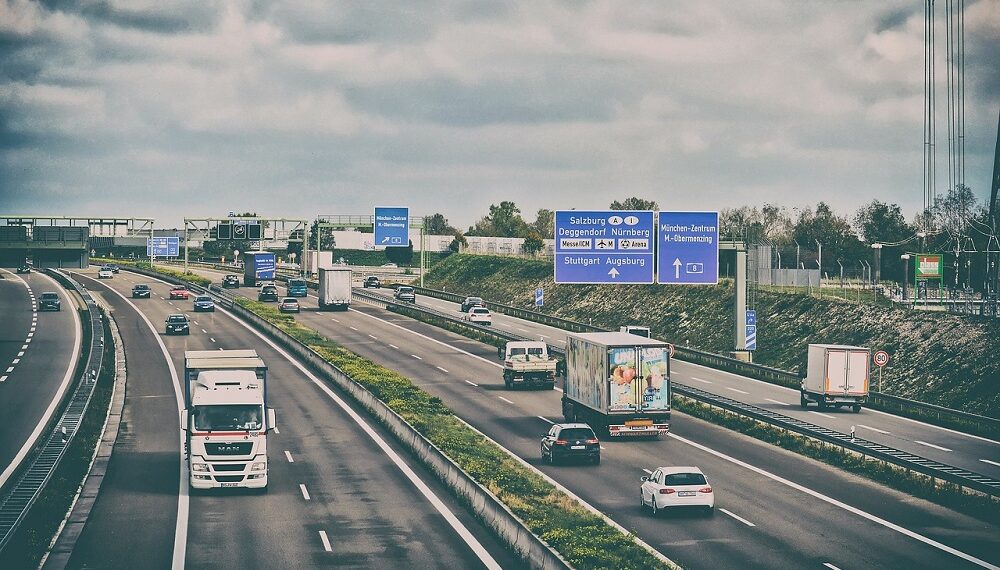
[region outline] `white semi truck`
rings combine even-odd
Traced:
[[[670,348],[668,343],[623,332],[567,334],[565,384],[562,400],[563,414],[567,422],[586,422],[595,430],[606,431],[611,436],[655,436],[668,433],[671,413]]]
[[[509,389],[519,386],[542,387],[549,389],[554,388],[558,359],[550,355],[546,343],[539,341],[512,341],[506,343],[505,349],[501,351],[505,387]]]
[[[348,310],[352,297],[352,270],[348,267],[319,268],[319,309],[324,310]]]
[[[185,434],[185,449],[189,470],[189,484],[192,489],[208,489],[228,487],[242,487],[266,490],[268,482],[267,433],[276,427],[274,410],[268,407],[267,390],[267,367],[254,349],[244,350],[186,351],[184,376],[185,394],[185,409],[181,412],[180,425]]]
[[[800,405],[804,408],[811,402],[816,402],[820,408],[850,406],[855,413],[860,412],[862,405],[867,402],[869,387],[869,375],[870,349],[862,347],[822,344],[808,344],[807,375],[803,378],[800,388]]]

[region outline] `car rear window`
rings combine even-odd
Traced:
[[[182,323],[187,322],[187,318],[185,316],[181,315],[173,315],[169,317],[169,322],[174,323]]]
[[[590,439],[595,437],[592,430],[584,428],[568,428],[560,431],[559,438],[564,439],[575,440]]]
[[[687,485],[703,485],[708,484],[703,474],[697,473],[676,473],[674,474],[667,474],[665,482],[666,485],[676,485],[680,486]]]
[[[413,289],[408,287],[400,287],[399,290],[400,293],[412,293],[413,291]]]
[[[293,279],[288,281],[290,287],[291,286],[305,286],[306,284],[307,283],[303,280],[299,279]]]
[[[56,293],[42,293],[41,298],[41,299],[48,300],[53,300],[58,299],[58,294]]]
[[[262,292],[267,293],[272,293],[276,292],[276,288],[275,286],[267,285],[269,286],[265,286],[262,288]]]
[[[199,302],[212,301],[212,298],[207,296],[200,296],[195,299]]]
[[[137,285],[133,288],[136,290],[147,290],[149,289],[148,285],[143,285],[139,284],[141,285]]]

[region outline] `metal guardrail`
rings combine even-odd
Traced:
[[[809,437],[845,448],[926,475],[995,496],[1000,494],[1000,481],[966,470],[927,459],[910,453],[819,426],[738,401],[675,382],[670,383],[675,393],[707,404],[718,407]],[[443,312],[405,303],[399,303],[383,296],[363,291],[355,291],[356,295],[375,302],[397,312],[416,311],[433,315],[459,325],[493,335],[506,341],[528,340],[518,335],[465,321]],[[559,347],[549,345],[550,354],[565,357],[565,351]]]
[[[879,392],[871,390],[867,407],[928,420],[936,420],[949,426],[964,424],[976,427],[979,433],[992,434],[1000,433],[1000,419],[980,415]],[[799,389],[801,377],[795,372],[780,369],[735,359],[724,355],[683,346],[675,345],[675,356],[682,361],[698,364],[791,388]],[[574,332],[606,332],[607,329],[538,312],[487,301],[487,307],[494,311],[514,317]],[[459,303],[464,300],[465,296],[440,290],[414,286],[415,291],[426,296]]]
[[[103,361],[105,339],[101,313],[89,292],[76,281],[58,271],[47,269],[47,273],[82,296],[89,310],[90,322],[83,324],[92,330],[89,352],[82,376],[79,380],[52,432],[41,446],[29,465],[23,469],[17,481],[0,503],[0,552],[5,548],[21,523],[41,494],[74,437],[90,402]]]

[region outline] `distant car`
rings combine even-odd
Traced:
[[[109,267],[114,274],[118,274],[120,271],[120,267],[116,264],[111,264],[107,266]]]
[[[277,287],[273,285],[265,285],[260,288],[257,301],[266,302],[279,302],[279,296]]]
[[[169,295],[170,300],[180,299],[185,300],[189,299],[190,295],[190,291],[184,286],[175,286],[170,290]]]
[[[238,275],[232,274],[228,274],[223,277],[222,282],[222,288],[239,288],[240,279]]]
[[[383,268],[398,268],[398,265],[395,263],[390,262],[382,265],[380,266]]]
[[[363,284],[363,288],[380,288],[381,284],[379,278],[373,275],[365,277]]]
[[[16,268],[16,273],[21,274],[30,274],[31,272],[31,266],[25,263],[18,266],[17,270]]]
[[[641,507],[651,509],[653,515],[666,508],[681,507],[700,507],[710,514],[714,513],[714,492],[702,471],[696,467],[660,467],[647,477],[641,477]]]
[[[98,279],[109,279],[113,278],[113,271],[109,268],[102,268],[98,272]]]
[[[193,307],[195,312],[199,312],[203,311],[214,312],[215,308],[214,300],[209,296],[205,295],[202,295],[195,297]]]
[[[131,294],[132,298],[150,298],[151,294],[151,290],[149,286],[145,284],[138,284],[133,286]]]
[[[61,302],[58,294],[54,292],[44,292],[39,296],[38,307],[38,311],[61,311]]]
[[[289,297],[308,297],[308,284],[305,279],[297,278],[292,278],[287,281],[286,294]]]
[[[292,297],[284,297],[279,303],[278,307],[280,312],[291,312],[300,313],[300,305],[297,299]]]
[[[485,307],[486,305],[485,301],[479,297],[470,297],[465,298],[461,304],[460,311],[464,313],[469,311],[472,307]]]
[[[402,286],[397,288],[394,294],[394,298],[400,301],[415,303],[415,293],[413,288],[408,286]]]
[[[165,330],[166,335],[177,334],[190,335],[190,328],[187,316],[183,314],[171,314],[165,321],[166,325]]]
[[[600,441],[590,426],[584,423],[554,424],[540,442],[542,460],[554,464],[560,461],[571,458],[583,459],[595,464],[599,464],[601,454]]]
[[[492,315],[489,309],[482,307],[472,307],[464,317],[467,321],[487,326],[492,325]]]

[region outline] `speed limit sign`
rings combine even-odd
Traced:
[[[880,350],[875,353],[873,358],[875,365],[881,368],[887,364],[889,360],[889,356],[887,352]]]

